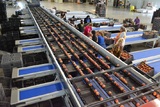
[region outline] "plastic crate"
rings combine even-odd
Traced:
[[[4,73],[3,68],[0,68],[0,77],[4,77]]]
[[[4,89],[2,83],[0,83],[0,101],[5,101],[6,99]],[[0,105],[0,107],[1,107],[1,106]]]
[[[111,33],[107,31],[104,32],[105,37],[110,38],[111,37]]]
[[[105,43],[108,45],[110,45],[114,43],[114,40],[111,38],[105,38]]]
[[[129,64],[131,64],[134,58],[133,55],[132,55],[125,51],[124,50],[121,54],[120,59],[126,63]],[[121,55],[124,54],[124,53],[128,55],[128,58],[126,58],[123,56]]]
[[[0,107],[10,107],[10,103],[6,101],[0,101]]]
[[[0,83],[2,83],[3,87],[6,88],[10,88],[11,86],[11,79],[8,77],[0,77]]]
[[[142,36],[142,38],[149,39],[157,37],[156,33],[151,31],[145,31]]]
[[[150,66],[144,62],[142,62],[136,66],[137,70],[140,71],[141,71],[151,76],[155,75],[154,74],[154,68]],[[141,64],[144,63],[146,66],[152,68],[147,72],[145,72],[142,68],[141,70],[138,66]],[[145,68],[146,68],[146,67],[145,66]]]
[[[93,23],[93,27],[99,27],[102,26],[98,23]]]

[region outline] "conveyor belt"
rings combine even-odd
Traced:
[[[126,38],[132,37],[133,36],[137,36],[141,35],[142,37],[143,31],[135,31],[133,32],[126,32]],[[112,33],[111,35],[111,39],[112,38],[116,37],[118,33]]]
[[[42,64],[40,65],[32,66],[20,68],[14,68],[12,74],[12,78],[14,79],[22,77],[25,78],[37,77],[41,76],[50,75],[54,73],[55,72],[55,68],[53,64]]]
[[[123,25],[114,25],[113,27],[111,26],[106,26],[96,27],[92,27],[92,30],[98,31],[102,31],[100,30],[105,31],[103,30],[108,31],[119,31],[121,26]]]
[[[37,31],[32,31],[32,29],[30,33],[30,31],[20,31],[21,35],[22,36],[26,36],[37,35]]]
[[[156,56],[160,55],[160,48],[152,48],[152,49],[142,50],[143,51],[131,52],[131,54],[134,56],[134,60],[140,60],[141,59],[147,60],[148,57],[151,57],[154,58]],[[153,56],[154,56],[154,57]]]
[[[33,26],[34,24],[34,22],[33,21],[29,19],[30,20],[26,19],[28,20],[21,20],[21,25],[28,26]]]
[[[33,45],[42,43],[40,39],[41,38],[33,38],[35,39],[30,39],[20,40],[16,40],[15,43],[17,45]]]
[[[70,11],[65,14],[70,15],[74,15],[79,14],[83,15],[83,14],[87,16],[88,14],[92,14],[92,13],[85,11]]]
[[[158,74],[159,72],[160,74],[160,59],[159,61],[153,62],[151,63],[147,62],[148,65],[154,68],[154,75]]]
[[[138,36],[133,35],[135,36],[130,37],[132,36],[129,37],[128,35],[125,42],[125,45],[129,45],[141,43],[148,42],[153,42],[152,48],[153,48],[155,44],[158,39],[158,38],[145,39],[141,37],[143,36],[139,35],[136,35]],[[110,48],[114,45],[110,45],[106,48]]]
[[[30,32],[37,31],[37,29],[36,28],[32,28],[30,29],[26,29],[20,30],[26,32]]]
[[[18,89],[13,89],[11,94],[13,94],[11,95],[15,97],[12,97],[11,101],[11,105],[15,105],[21,103],[22,105],[24,101],[25,102],[27,101],[27,104],[32,104],[40,101],[44,101],[52,98],[63,96],[65,93],[63,89],[63,86],[61,82],[57,81],[53,82],[43,84],[30,87],[26,88]],[[26,105],[25,103],[23,104]],[[34,102],[33,100],[34,98]]]
[[[109,19],[99,18],[91,18],[93,24],[94,23],[99,23],[104,22],[109,23],[111,21]],[[76,23],[74,24],[79,24],[80,22],[80,20],[78,20],[74,22]]]
[[[103,22],[110,22],[110,20],[109,19],[97,18],[92,18],[91,21],[92,19],[92,23]]]
[[[31,19],[31,17],[28,13],[27,15],[20,15],[18,16],[22,19]]]
[[[22,9],[21,12],[23,15],[28,14],[29,14],[29,13],[28,9]]]
[[[96,18],[97,16],[96,15],[88,14],[84,15],[86,14],[75,14],[77,15],[73,15],[77,18],[86,18],[87,15],[90,15],[90,18]],[[74,16],[72,15],[68,14],[70,15],[66,14],[66,19],[72,18]]]
[[[109,105],[109,102],[116,106],[120,106],[124,99],[126,107],[133,107],[128,105],[132,105],[136,106],[138,103],[142,104],[146,103],[140,98],[145,95],[149,97],[148,95],[152,96],[153,100],[156,97],[152,95],[152,91],[156,91],[156,89],[154,90],[155,82],[154,84],[132,68],[121,61],[106,51],[101,47],[93,42],[88,38],[80,33],[75,31],[76,30],[72,28],[59,19],[53,16],[53,17],[40,7],[30,8],[34,17],[36,24],[41,32],[43,36],[43,40],[45,41],[46,45],[50,45],[49,51],[55,55],[58,62],[57,66],[60,72],[63,77],[65,81],[66,78],[70,78],[67,85],[70,90],[70,85],[73,89],[70,91],[72,96],[77,95],[77,97],[73,97],[73,102],[78,100],[76,107],[80,107],[79,102],[83,102],[86,107],[92,105],[99,107],[103,102],[104,106]],[[58,51],[65,56],[65,59],[61,57],[56,57],[59,56],[55,53]],[[66,65],[69,64],[76,70],[70,73],[70,68]],[[134,97],[138,99],[128,99],[132,93]],[[144,94],[140,96],[137,95],[143,92],[143,93],[147,92],[149,94]],[[118,66],[123,67],[127,67],[126,68],[117,69]],[[85,59],[90,64],[88,66],[85,62]],[[76,94],[71,93],[75,88]],[[96,55],[101,55],[102,58],[98,58]],[[114,65],[115,71],[110,68]],[[107,95],[109,93],[111,97],[109,99]],[[52,37],[52,40],[47,38]],[[103,101],[104,100],[111,100],[109,101]],[[124,96],[118,96],[122,94]],[[128,89],[127,92],[124,90]],[[54,47],[59,47],[58,49]],[[61,68],[59,68],[59,64],[60,65]],[[64,77],[64,73],[65,75],[66,77]],[[111,92],[107,92],[110,90]],[[115,95],[110,94],[113,93]],[[116,77],[114,75],[115,73]],[[105,62],[110,62],[108,63]]]
[[[19,46],[18,48],[18,52],[22,52],[35,51],[42,51],[46,48],[42,45],[34,45],[32,46],[23,46],[25,47]]]
[[[36,29],[36,27],[34,26],[27,26],[23,27],[19,27],[19,30],[24,30],[29,29],[27,30],[32,29]]]

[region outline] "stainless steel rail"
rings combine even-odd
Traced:
[[[54,61],[54,62],[56,65],[56,66],[58,69],[64,81],[63,81],[67,87],[71,95],[74,99],[76,103],[73,104],[77,104],[74,106],[79,107],[81,107],[81,105],[80,105],[78,100],[75,95],[71,87],[72,86],[68,84],[68,81],[63,72],[61,68],[56,59],[56,58],[53,53],[48,43],[47,42],[47,41],[40,28],[32,13],[29,7],[28,6],[29,12],[30,13],[32,18],[33,18],[34,22],[37,27],[39,32],[40,32],[41,36],[41,37],[46,45],[47,48],[49,53],[50,53],[51,57]]]

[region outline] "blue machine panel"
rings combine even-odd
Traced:
[[[33,40],[24,40],[20,41],[20,43],[33,42],[39,42],[39,39],[35,39]]]
[[[44,48],[44,46],[40,45],[42,46],[38,46],[26,47],[22,48],[23,51],[31,50],[40,49]]]
[[[53,69],[56,68],[52,65],[42,65],[44,66],[33,67],[25,69],[20,69],[19,71],[19,75],[31,74],[32,73],[41,72]]]
[[[24,90],[20,91],[19,96],[20,99],[18,100],[23,100],[31,98],[36,97],[47,94],[62,90],[62,84],[60,83],[56,83],[54,84],[50,84],[48,85],[35,88],[29,89]]]

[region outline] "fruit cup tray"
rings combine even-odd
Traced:
[[[121,54],[120,59],[126,63],[129,64],[131,64],[133,60],[133,55],[132,55],[125,51],[124,50]]]
[[[151,76],[155,75],[154,74],[154,68],[145,63],[145,61],[143,61],[137,65],[136,68],[140,70],[145,73],[146,73]]]

